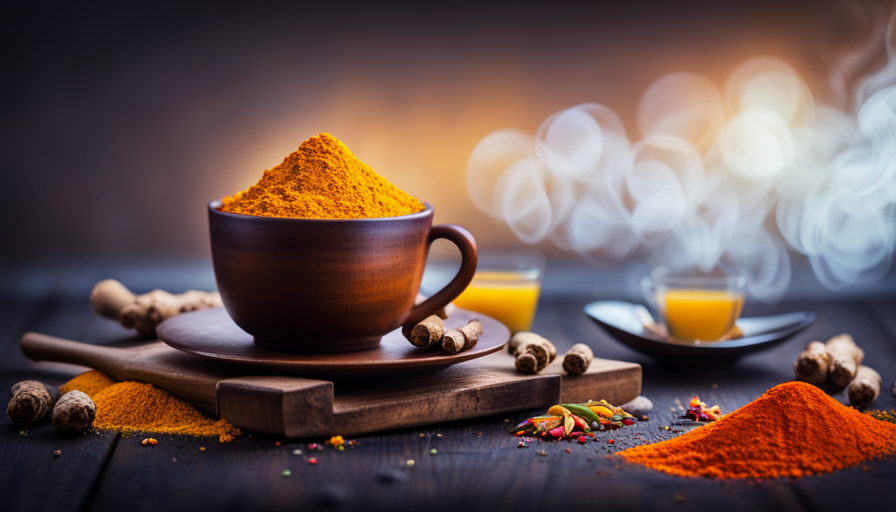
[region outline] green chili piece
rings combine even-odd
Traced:
[[[593,412],[592,410],[587,407],[577,404],[560,404],[571,412],[587,420],[587,425],[595,421],[600,423],[600,419],[598,415]]]

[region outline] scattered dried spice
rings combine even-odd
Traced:
[[[533,436],[545,438],[562,439],[593,437],[595,431],[611,430],[634,424],[636,418],[620,408],[603,400],[577,404],[567,404],[555,405],[548,410],[547,415],[527,419],[512,429],[512,433],[517,436]]]
[[[691,419],[698,422],[703,421],[715,421],[722,417],[721,408],[717,405],[709,407],[696,396],[695,396],[690,400],[689,407],[682,417]]]
[[[865,413],[878,420],[887,422],[892,423],[896,423],[896,410],[885,411],[883,410],[872,410]]]
[[[839,403],[814,386],[801,382],[789,382],[773,388],[752,402],[712,423],[695,429],[676,438],[649,445],[634,447],[616,454],[626,459],[666,473],[684,476],[705,476],[724,479],[746,478],[763,479],[786,477],[796,478],[813,474],[826,473],[856,465],[866,460],[896,454],[896,426],[876,419]]]

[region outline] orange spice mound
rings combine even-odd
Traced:
[[[322,133],[305,141],[279,165],[265,172],[257,184],[244,191],[223,199],[220,211],[266,217],[317,219],[352,219],[394,217],[423,211],[425,205],[393,185],[355,157],[343,143],[328,133]]]
[[[628,460],[667,473],[684,476],[704,476],[726,479],[744,478],[761,479],[784,477],[798,478],[807,475],[830,472],[852,466],[866,460],[896,454],[896,425],[881,421],[839,403],[814,386],[801,382],[789,382],[774,387],[752,402],[712,423],[670,440],[629,449],[617,454]]]
[[[92,398],[99,392],[115,384],[117,382],[103,372],[92,370],[81,374],[62,385],[59,389],[60,396],[70,391],[77,390],[82,392]]]
[[[127,381],[118,383],[100,392],[93,398],[97,409],[94,428],[110,430],[117,430],[123,433],[148,432],[170,434],[189,435],[199,437],[218,437],[221,442],[226,442],[241,434],[239,430],[224,419],[218,420],[209,419],[189,404],[166,391],[147,383],[131,382]]]
[[[129,381],[117,382],[104,373],[93,370],[84,373],[67,382],[60,387],[60,393],[76,390],[82,391],[93,399],[97,409],[93,427],[99,429],[120,431],[125,434],[140,432],[186,435],[198,437],[218,437],[220,442],[227,442],[240,435],[240,430],[225,420],[215,420],[206,417],[191,405],[166,391],[150,384]]]

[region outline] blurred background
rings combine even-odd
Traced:
[[[866,44],[893,2],[820,0],[806,1],[755,0],[750,2],[592,2],[582,5],[555,3],[494,7],[453,2],[448,6],[338,2],[239,9],[216,4],[163,6],[155,2],[129,2],[127,6],[35,3],[3,6],[0,36],[3,40],[0,112],[0,168],[3,174],[2,217],[4,280],[40,279],[40,271],[59,261],[206,261],[209,254],[205,207],[208,201],[246,188],[309,137],[326,130],[342,140],[360,159],[401,188],[435,206],[437,222],[459,223],[472,231],[482,247],[497,248],[524,246],[504,224],[480,213],[469,199],[464,182],[466,163],[477,142],[497,128],[514,127],[533,133],[551,113],[584,102],[598,102],[613,108],[631,134],[637,134],[636,111],[641,94],[658,77],[678,70],[702,74],[720,87],[737,63],[763,54],[784,59],[798,71],[817,98],[836,105],[845,99],[830,78],[833,66],[845,54]],[[552,257],[580,261],[547,241],[535,246]],[[870,70],[887,62],[884,53],[870,60]]]

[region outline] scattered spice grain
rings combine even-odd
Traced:
[[[896,427],[838,403],[815,386],[801,382],[789,382],[774,387],[752,402],[712,423],[690,431],[676,438],[649,445],[637,446],[616,454],[628,460],[667,473],[684,476],[704,476],[725,479],[766,479],[784,477],[797,478],[813,474],[826,473],[852,466],[865,460],[896,454]]]

